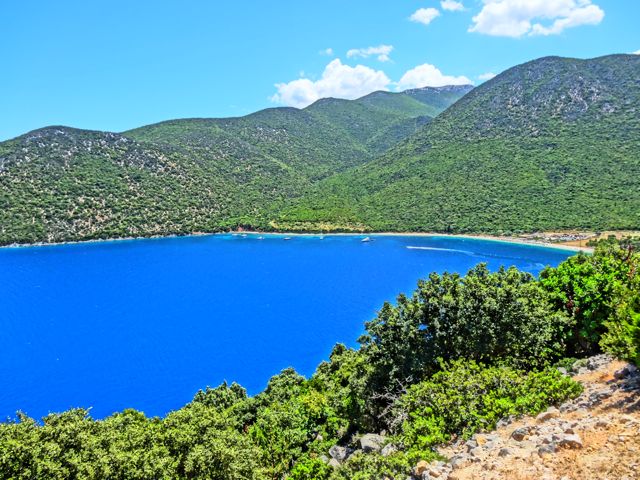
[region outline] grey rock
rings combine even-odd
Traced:
[[[586,367],[590,370],[596,370],[608,364],[612,361],[612,357],[606,354],[601,354],[588,358],[586,361]]]
[[[365,453],[376,452],[380,451],[383,447],[385,443],[385,437],[375,434],[364,434],[358,441],[360,447]]]
[[[573,372],[577,372],[578,371],[582,368],[585,368],[587,363],[588,362],[584,359],[579,359],[581,360],[578,360],[572,364],[571,369]]]
[[[545,422],[551,419],[556,418],[560,415],[560,411],[556,408],[555,407],[551,407],[546,410],[546,411],[541,413],[536,417],[536,421],[540,423]]]
[[[529,433],[529,429],[526,427],[520,427],[512,432],[511,437],[512,438],[517,441],[522,441]]]
[[[619,379],[619,380],[634,375],[636,375],[638,371],[637,367],[631,364],[628,364],[621,369],[620,369],[614,372],[614,378]]]
[[[341,465],[339,461],[334,458],[331,458],[329,461],[328,465],[334,468],[339,468]]]
[[[385,457],[389,456],[398,451],[398,448],[393,444],[386,444],[381,450],[381,455]]]
[[[344,446],[334,445],[329,450],[329,454],[331,458],[336,460],[341,463],[345,461],[351,453],[351,450]]]
[[[328,464],[330,460],[328,459],[330,458],[325,455],[321,455],[319,458],[323,463]]]
[[[450,462],[452,467],[455,471],[455,469],[463,468],[469,463],[469,459],[467,455],[460,454],[453,457],[452,458]]]
[[[583,447],[583,443],[579,435],[573,434],[566,435],[561,436],[558,442],[558,445],[563,447],[579,449]]]
[[[442,467],[441,465],[431,465],[426,473],[431,477],[429,478],[439,478],[443,476],[443,472]]]
[[[555,453],[557,449],[556,445],[553,443],[549,443],[538,448],[538,455],[542,457],[542,456]]]
[[[498,454],[499,457],[506,457],[512,454],[513,453],[511,449],[506,447],[502,448],[501,448]]]
[[[603,400],[607,398],[611,397],[612,393],[611,391],[602,391],[598,392],[590,393],[589,398],[589,402],[592,404],[598,403]]]
[[[482,447],[475,447],[469,451],[470,455],[476,458],[483,456],[484,450],[483,451]]]

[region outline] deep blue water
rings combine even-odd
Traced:
[[[36,418],[73,407],[92,407],[91,415],[98,418],[131,406],[150,415],[162,415],[187,403],[198,389],[236,380],[254,394],[264,388],[269,377],[290,365],[308,376],[339,341],[354,347],[363,327],[385,300],[393,300],[399,292],[412,292],[418,280],[433,271],[465,271],[479,262],[487,262],[492,269],[511,264],[536,274],[547,264],[556,265],[571,253],[562,250],[489,241],[441,237],[373,236],[370,243],[361,242],[362,236],[294,237],[286,242],[282,236],[247,236],[217,235],[209,236],[89,243],[69,245],[0,249],[0,418],[13,417],[18,409]]]

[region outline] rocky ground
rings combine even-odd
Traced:
[[[584,391],[581,396],[556,408],[551,408],[537,416],[502,420],[495,431],[476,435],[466,442],[459,442],[442,448],[439,453],[451,460],[447,462],[419,463],[414,470],[416,480],[476,480],[503,479],[526,480],[623,480],[640,479],[640,375],[634,366],[600,355],[573,367],[574,379],[584,384]]]

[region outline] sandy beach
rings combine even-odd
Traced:
[[[640,235],[640,231],[621,231],[617,232],[609,231],[600,233],[571,231],[563,232],[544,232],[533,234],[524,234],[520,236],[503,236],[484,234],[450,234],[433,232],[304,232],[276,231],[238,230],[237,231],[215,232],[197,232],[187,235],[165,235],[86,240],[62,242],[39,242],[31,244],[11,244],[0,246],[0,248],[17,248],[62,245],[86,243],[105,242],[128,241],[147,239],[155,239],[204,236],[211,235],[239,235],[288,236],[292,237],[301,236],[357,236],[361,237],[388,236],[444,237],[472,239],[532,245],[578,252],[593,253],[593,248],[586,245],[589,240],[600,238],[605,238],[609,235],[614,235],[620,238],[631,235]],[[568,236],[580,238],[570,240],[550,241],[551,238],[563,238]]]

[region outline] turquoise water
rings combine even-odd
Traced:
[[[571,254],[562,250],[472,239],[437,237],[371,236],[372,242],[361,242],[363,236],[298,237],[217,235],[209,236],[89,243],[69,245],[0,249],[0,383],[0,418],[13,417],[18,409],[36,418],[73,407],[92,407],[91,415],[98,418],[131,406],[150,415],[162,415],[187,403],[198,389],[236,380],[254,394],[263,389],[270,376],[289,366],[308,376],[338,341],[354,346],[366,320],[371,319],[385,300],[393,300],[399,292],[412,292],[418,280],[433,271],[465,271],[479,262],[488,262],[491,269],[511,265],[536,274],[546,265],[556,265]]]

